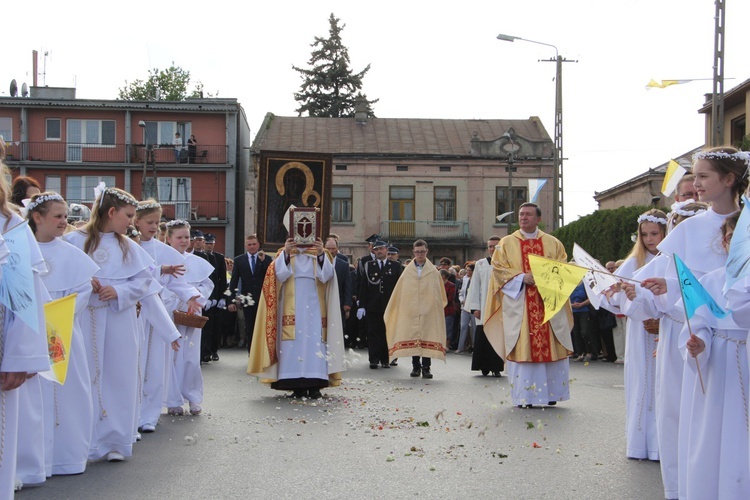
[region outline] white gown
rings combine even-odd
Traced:
[[[316,280],[325,283],[334,278],[334,266],[328,258],[324,258],[322,268],[315,257],[305,253],[296,255],[288,267],[282,251],[275,261],[276,276],[282,284],[290,279],[294,279],[296,327],[294,340],[283,340],[277,343],[278,355],[278,380],[302,378],[328,380],[329,376],[327,357],[327,348],[321,338],[321,319]],[[279,304],[279,310],[283,310],[283,304]],[[282,319],[280,313],[278,321]]]
[[[699,307],[690,322],[693,333],[705,341],[706,349],[698,357],[705,386],[704,395],[697,377],[691,389],[692,401],[690,413],[686,415],[689,426],[686,442],[686,455],[687,459],[685,496],[688,500],[713,498],[725,500],[737,500],[746,499],[750,493],[750,469],[748,457],[748,402],[750,398],[750,381],[746,348],[747,330],[738,326],[730,316],[719,320],[705,307]],[[699,280],[721,307],[727,308],[722,295],[725,278],[725,269],[716,269]],[[687,325],[682,331],[680,343],[687,361],[686,371],[696,371],[695,359],[686,352],[685,345],[690,336]]]
[[[186,402],[196,404],[201,404],[203,400],[203,380],[200,366],[201,352],[201,329],[178,325],[177,328],[182,337],[179,351],[175,352],[170,348],[167,355],[168,360],[166,374],[168,378],[165,406],[170,407],[180,407]],[[213,289],[214,285],[209,276],[214,270],[213,266],[204,259],[188,253],[184,254],[186,270],[184,277],[187,282],[196,289],[201,296],[198,300],[201,305],[205,304]],[[165,304],[170,311],[175,310],[187,312],[188,308],[187,304],[171,291],[165,292]]]
[[[636,318],[628,317],[626,324],[626,344],[624,369],[626,416],[626,454],[629,458],[659,460],[655,412],[655,361],[652,355],[656,347],[656,335],[647,333],[640,317]],[[623,292],[614,295],[609,303],[603,302],[602,306],[616,314],[628,314],[628,300]],[[617,269],[617,275],[627,278],[633,277],[637,271],[635,258],[629,258]],[[648,253],[644,266],[655,257]]]
[[[122,237],[128,246],[128,257],[126,261],[118,241],[113,233],[103,233],[98,247],[90,256],[101,269],[94,275],[103,286],[114,286],[118,298],[108,301],[101,301],[98,294],[91,294],[86,312],[80,318],[89,365],[94,406],[94,422],[89,459],[94,460],[104,457],[110,452],[118,452],[127,457],[132,455],[138,393],[138,329],[135,304],[149,294],[153,284],[151,273],[152,260],[144,250],[130,239]],[[83,249],[87,233],[76,231],[65,235],[65,239],[76,247]]]
[[[5,373],[21,372],[37,373],[49,370],[50,365],[46,334],[34,331],[9,310],[0,304],[0,317],[3,329],[0,333],[0,372]],[[19,420],[19,409],[19,390],[4,391],[0,389],[0,465],[0,498],[13,498],[19,441],[25,448],[28,444],[20,441],[18,436]],[[34,237],[30,230],[26,230],[32,257],[32,265],[41,272],[45,271],[43,261]],[[9,221],[0,214],[0,228],[7,230],[22,222],[21,218],[14,214]],[[0,264],[6,264],[9,251],[0,235]],[[44,324],[42,307],[43,301],[38,301],[40,324]],[[41,436],[31,446],[43,446],[43,431]],[[43,287],[39,281],[40,286],[37,295],[41,295]]]
[[[93,420],[93,408],[90,373],[79,319],[86,311],[92,289],[91,279],[98,269],[92,260],[79,249],[59,238],[47,243],[39,243],[48,271],[42,279],[52,299],[59,299],[77,292],[74,324],[66,380],[63,386],[45,379],[41,380],[44,398],[46,451],[46,465],[47,475],[79,474],[85,471],[90,444]]]

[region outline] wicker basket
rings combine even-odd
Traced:
[[[194,315],[183,312],[175,310],[173,312],[174,324],[179,325],[196,328],[201,328],[205,325],[209,318],[204,316],[198,315]]]
[[[652,319],[654,318],[643,321],[644,328],[649,334],[658,335],[659,333],[659,319]]]

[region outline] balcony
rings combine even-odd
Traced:
[[[387,220],[381,221],[380,230],[380,235],[387,240],[392,242],[399,241],[403,241],[411,243],[417,239],[423,239],[429,242],[452,241],[463,241],[470,240],[469,221],[418,221]]]
[[[228,214],[228,202],[224,201],[160,201],[162,208],[162,220],[166,221],[176,219],[188,220],[192,224],[200,226],[205,225],[223,225],[229,223]],[[78,200],[68,199],[67,202],[72,203],[84,204],[90,208],[94,200]]]
[[[46,141],[44,142],[9,142],[6,149],[7,161],[12,162],[28,161],[33,162],[76,163],[100,163],[139,164],[145,161],[146,155],[146,145],[122,144],[91,144],[71,143],[56,141]],[[223,165],[228,163],[228,149],[226,145],[199,145],[193,155],[185,148],[180,151],[179,164],[204,164]],[[153,145],[153,157],[149,161],[158,164],[176,164],[175,150],[173,144]]]

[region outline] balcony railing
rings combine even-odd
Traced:
[[[88,144],[53,141],[43,142],[11,142],[7,144],[6,151],[7,160],[11,162],[30,161],[39,161],[65,163],[142,163],[146,160],[146,146],[130,144]],[[195,151],[190,150],[186,147],[179,151],[179,155],[175,155],[175,147],[170,144],[149,146],[153,154],[149,159],[149,163],[164,164],[226,164],[228,160],[228,148],[224,145],[198,145]]]
[[[162,208],[162,220],[182,219],[198,225],[205,224],[224,224],[228,223],[228,202],[224,201],[204,201],[160,201]],[[78,200],[68,199],[67,202],[72,203],[84,204],[90,208],[93,204],[93,200]]]
[[[449,240],[470,240],[469,221],[414,221],[392,220],[381,221],[380,235],[384,238],[391,241],[413,241],[417,239],[422,239],[430,241]]]

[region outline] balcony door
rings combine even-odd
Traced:
[[[414,239],[415,233],[415,188],[412,186],[392,186],[390,189],[390,198],[389,202],[390,212],[389,217],[390,221],[389,234],[389,238],[394,239]]]
[[[175,219],[190,220],[193,209],[191,205],[191,178],[167,177],[158,177],[158,198],[160,203],[164,205],[174,205]]]

